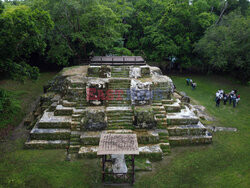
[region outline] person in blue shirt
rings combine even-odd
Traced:
[[[189,86],[190,82],[190,79],[188,77],[186,80],[187,85]]]

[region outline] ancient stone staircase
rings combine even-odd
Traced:
[[[170,100],[162,100],[164,108],[165,108],[166,112],[170,113],[175,112],[180,112],[181,108],[181,101],[178,99],[172,99]]]
[[[72,116],[71,131],[69,147],[69,153],[78,153],[79,150],[81,145],[80,142],[80,130],[81,130],[80,126],[80,122],[84,114],[84,109],[75,109],[73,112]]]
[[[212,136],[208,134],[208,133],[207,129],[203,126],[199,120],[199,119],[186,105],[183,110],[182,108],[180,112],[170,113],[167,114],[168,129],[169,135],[169,141],[171,145],[185,145],[200,144],[204,144],[211,143],[212,141]]]
[[[164,107],[162,103],[162,101],[153,101],[152,106],[155,118],[155,119],[157,122],[157,127],[160,128],[166,128],[167,126],[167,120],[166,115],[167,115]]]
[[[112,67],[111,70],[111,77],[116,77],[125,78],[129,78],[129,69],[130,71],[129,67],[123,66],[115,66],[117,67]]]
[[[70,116],[57,116],[52,112],[45,111],[42,117],[33,128],[30,133],[30,140],[28,140],[24,145],[28,148],[44,148],[48,149],[53,148],[67,148],[69,143],[68,141],[70,137],[71,132],[70,128],[72,120]]]
[[[108,129],[128,129],[133,128],[133,112],[131,108],[131,107],[127,106],[129,107],[108,107],[106,108],[107,114]]]
[[[129,92],[130,88],[130,79],[125,79],[125,78],[123,79],[111,79],[109,85],[108,89],[113,91],[113,97],[111,97],[107,100],[108,106],[129,106],[131,103]]]

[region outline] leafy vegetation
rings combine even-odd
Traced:
[[[2,137],[6,137],[11,130],[15,127],[19,125],[25,116],[26,114],[30,112],[30,105],[35,102],[35,101],[43,91],[43,87],[56,73],[41,73],[40,77],[35,81],[31,80],[27,80],[23,83],[13,80],[0,80],[0,140]]]
[[[0,60],[0,73],[9,75],[13,78],[20,79],[22,80],[27,77],[33,79],[37,79],[39,74],[39,70],[37,67],[33,67],[27,63],[32,53],[36,52],[43,53],[46,47],[45,37],[47,32],[52,28],[53,23],[48,13],[45,11],[37,9],[32,10],[30,7],[22,5],[18,6],[7,6],[4,10],[0,15],[0,22],[1,26],[0,33],[0,51],[1,55]]]
[[[185,0],[181,1],[171,0],[45,0],[25,0],[23,1],[8,1],[0,4],[0,21],[1,25],[0,34],[0,68],[1,76],[8,76],[19,79],[29,78],[37,79],[39,69],[51,70],[53,68],[80,64],[93,55],[141,55],[148,61],[160,62],[169,69],[195,71],[207,73],[216,72],[222,72],[229,73],[246,84],[249,80],[249,24],[250,9],[248,0]]]
[[[196,44],[195,50],[204,57],[206,63],[202,64],[209,70],[212,71],[214,70],[224,72],[232,72],[234,76],[244,83],[248,83],[250,76],[250,36],[250,19],[235,13],[232,13],[225,17],[219,26],[209,28],[205,33],[204,37]]]
[[[5,91],[6,90],[0,89],[0,120],[1,118],[0,125],[0,129],[2,128],[6,125],[11,122],[14,117],[19,113],[20,113],[21,108],[20,107],[20,101],[15,100],[15,99],[10,93]],[[8,116],[5,115],[8,114]]]

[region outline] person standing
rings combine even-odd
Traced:
[[[224,105],[226,105],[228,99],[228,95],[226,94],[225,93],[223,97]]]
[[[190,80],[190,85],[194,84],[193,83],[193,80],[191,78]]]
[[[232,98],[233,104],[234,109],[236,106],[236,98],[237,100],[236,94],[233,94]]]
[[[215,98],[216,103],[216,107],[219,107],[220,103],[220,93],[218,91],[216,94],[216,100]]]
[[[236,101],[237,106],[240,100],[240,95],[237,95],[236,100]]]
[[[234,90],[232,90],[229,94],[229,102],[230,106],[232,102],[232,98],[234,94]]]
[[[192,86],[191,84],[193,91],[196,87],[196,83],[192,83]]]
[[[191,79],[187,78],[186,81],[187,86],[189,86],[190,80]]]

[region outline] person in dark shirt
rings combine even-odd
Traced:
[[[236,106],[236,100],[237,98],[235,93],[232,97],[233,105],[234,109]]]
[[[228,99],[228,95],[226,94],[224,94],[223,97],[224,105],[226,105]]]

